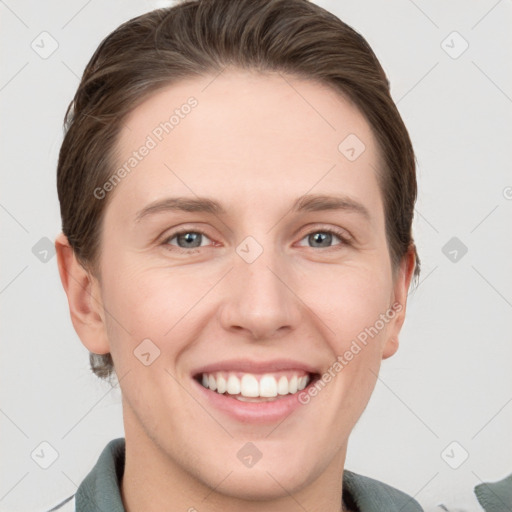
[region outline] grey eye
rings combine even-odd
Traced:
[[[205,239],[209,240],[207,236],[200,232],[188,231],[186,232],[179,233],[170,238],[169,238],[167,243],[171,245],[176,245],[181,248],[186,249],[196,248],[207,244],[202,243]],[[172,243],[173,239],[177,241],[177,245]]]

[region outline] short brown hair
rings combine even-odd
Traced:
[[[391,97],[388,80],[376,56],[364,38],[333,14],[307,0],[185,0],[172,7],[155,10],[124,23],[103,40],[87,65],[76,93],[65,114],[65,134],[58,159],[57,180],[63,231],[81,264],[95,274],[98,268],[101,221],[109,199],[98,200],[93,192],[112,176],[117,139],[125,116],[156,91],[182,79],[219,73],[227,66],[264,72],[280,72],[328,85],[355,103],[370,124],[384,159],[383,167],[378,174],[385,208],[386,232],[393,268],[397,268],[407,252],[412,249],[416,256],[415,276],[419,276],[419,262],[412,236],[412,223],[417,190],[414,152],[407,130]],[[100,355],[90,353],[91,370],[100,377],[107,378],[114,372],[111,354]]]

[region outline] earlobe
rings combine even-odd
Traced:
[[[397,337],[390,337],[386,342],[382,355],[382,359],[386,359],[390,357],[395,354],[398,349],[399,345],[399,341]]]
[[[385,359],[395,354],[399,346],[399,335],[405,319],[408,292],[415,267],[415,253],[414,246],[411,246],[401,263],[400,268],[396,277],[393,289],[393,302],[390,307],[396,312],[389,328],[388,338],[383,348],[382,359]]]
[[[91,352],[98,354],[104,354],[110,352],[104,319],[104,312],[97,280],[78,261],[74,252],[65,235],[61,233],[55,240],[55,245],[60,278],[68,300],[71,319],[75,330],[86,348]]]

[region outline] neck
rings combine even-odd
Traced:
[[[148,512],[176,512],[180,511],[201,512],[236,512],[240,510],[247,512],[288,512],[295,511],[299,508],[313,512],[341,512],[342,508],[342,477],[346,451],[346,446],[341,447],[335,454],[329,464],[316,478],[312,477],[302,486],[298,480],[296,487],[300,490],[291,493],[286,487],[273,479],[269,471],[270,491],[264,495],[243,497],[243,491],[229,483],[234,471],[226,470],[216,478],[217,485],[212,486],[202,481],[198,471],[195,475],[188,471],[155,443],[135,421],[128,421],[125,413],[125,430],[126,448],[124,473],[121,484],[121,495],[126,512],[135,512],[141,510]],[[307,468],[299,469],[307,478]]]

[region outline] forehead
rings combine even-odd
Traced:
[[[333,187],[345,193],[355,195],[364,187],[367,194],[379,194],[375,172],[380,163],[377,145],[369,125],[358,109],[342,95],[323,84],[278,73],[264,73],[236,70],[225,70],[219,75],[184,80],[159,90],[130,113],[124,121],[118,142],[116,169],[124,166],[127,175],[117,187],[115,192],[139,202],[154,200],[168,193],[184,195],[209,195],[236,190],[238,198],[248,200],[281,201],[288,197],[297,197],[310,191],[317,193],[332,192]]]

